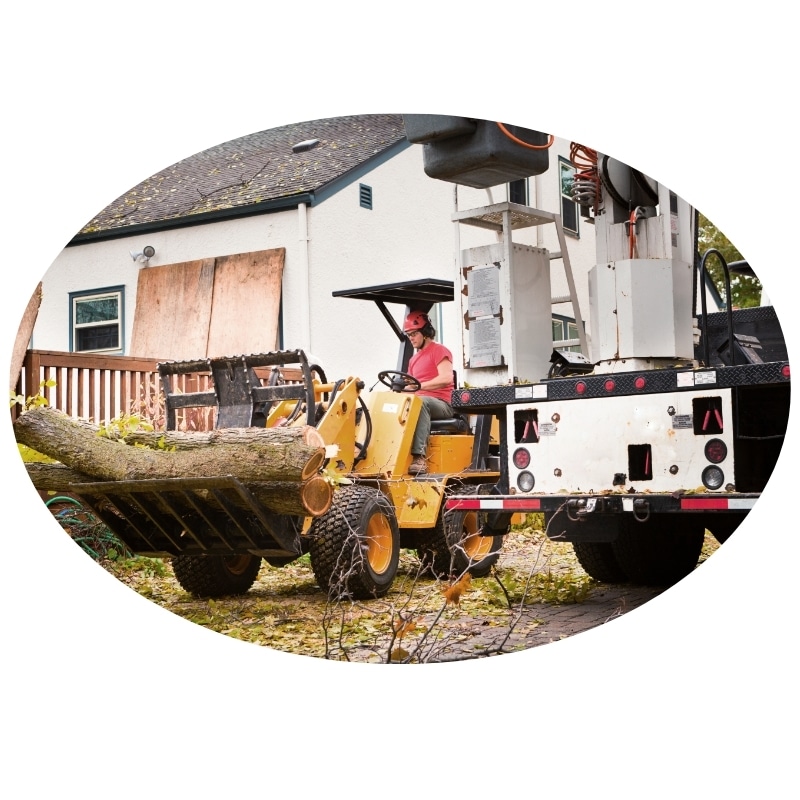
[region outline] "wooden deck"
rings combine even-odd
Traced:
[[[158,360],[124,356],[109,356],[38,350],[28,350],[16,389],[17,394],[27,398],[41,393],[50,405],[75,418],[82,418],[99,425],[107,423],[126,414],[139,414],[160,429],[165,427],[163,394],[157,366]],[[212,387],[210,373],[196,373],[177,377],[173,380],[180,391],[205,391]],[[206,430],[213,425],[213,410],[191,409],[191,417],[184,420],[184,428]],[[12,420],[20,412],[20,405],[11,408]],[[44,382],[55,382],[51,387],[44,386]]]

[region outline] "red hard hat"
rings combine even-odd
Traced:
[[[407,315],[404,324],[403,332],[407,333],[420,330],[426,326],[429,322],[427,315],[422,312],[412,312]]]

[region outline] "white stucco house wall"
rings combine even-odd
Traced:
[[[97,214],[64,249],[43,277],[43,298],[30,346],[38,350],[76,351],[75,303],[111,290],[119,300],[119,337],[108,354],[129,355],[140,270],[284,247],[280,323],[276,341],[265,338],[259,350],[304,348],[332,379],[356,374],[370,385],[380,369],[395,369],[399,342],[373,303],[331,296],[334,291],[425,278],[457,280],[454,249],[492,243],[493,233],[460,224],[457,240],[451,213],[510,199],[507,183],[483,190],[434,179],[425,175],[421,146],[408,144],[401,115],[367,115],[301,123],[254,134],[191,156],[149,178]],[[583,318],[589,331],[588,272],[595,262],[594,228],[574,209],[567,240]],[[556,139],[550,150],[548,171],[513,187],[527,195],[527,206],[557,213],[563,211],[558,164],[569,157],[569,142]],[[458,302],[442,304],[436,318],[440,339],[457,353],[462,339]],[[515,232],[515,241],[559,251],[553,224]],[[568,294],[561,260],[552,262],[552,291],[555,296]],[[131,257],[147,248],[155,250],[149,259]],[[570,317],[570,306],[556,306],[553,312]],[[252,322],[244,317],[234,323],[246,326]],[[399,321],[403,308],[391,308]],[[176,357],[193,358],[198,354],[182,353]]]

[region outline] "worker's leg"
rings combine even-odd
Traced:
[[[431,428],[431,420],[444,419],[449,419],[453,417],[454,413],[451,405],[437,398],[425,396],[421,398],[423,402],[422,407],[412,443],[411,452],[413,456],[425,456],[427,452],[427,444]]]

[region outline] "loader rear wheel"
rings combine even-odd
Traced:
[[[435,528],[421,546],[417,548],[418,555],[424,566],[437,577],[459,576],[468,571],[475,578],[485,577],[497,561],[503,544],[503,535],[487,536],[479,535],[483,520],[477,511],[451,511],[446,513],[443,504]],[[465,487],[459,494],[477,494],[478,487]]]
[[[184,590],[198,597],[219,597],[230,595],[244,594],[251,588],[257,577],[261,566],[261,558],[249,554],[229,556],[203,555],[179,555],[172,558],[172,568],[176,578]]]
[[[672,519],[667,515],[655,515],[643,523],[626,517],[620,527],[619,536],[612,544],[614,555],[632,583],[651,586],[671,586],[692,572],[698,562],[703,546],[705,534],[704,524],[691,519]]]
[[[577,541],[572,543],[572,547],[579,562],[586,573],[593,579],[601,582],[618,584],[628,582],[628,576],[619,563],[610,542],[595,542]]]
[[[344,597],[363,599],[382,597],[389,591],[398,569],[400,545],[399,531],[394,509],[388,498],[380,490],[358,485],[352,485],[337,489],[330,510],[314,520],[308,534],[311,565],[318,584],[333,599]]]

